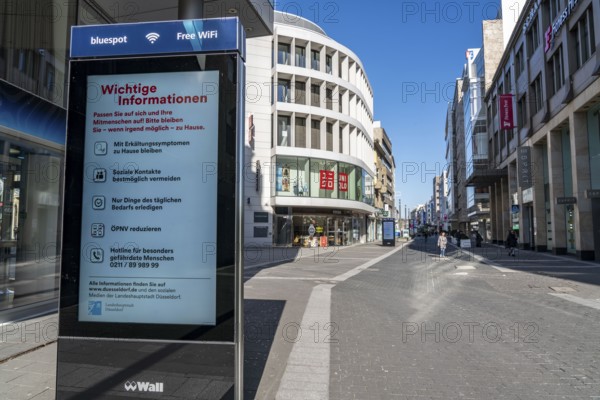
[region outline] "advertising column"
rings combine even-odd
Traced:
[[[216,237],[218,126],[218,71],[213,71],[89,76],[84,154],[85,176],[83,185],[81,242],[82,248],[79,321],[204,325],[215,325]],[[201,179],[202,185],[193,184]]]

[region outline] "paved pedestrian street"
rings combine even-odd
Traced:
[[[432,239],[427,243],[419,238],[392,248],[374,244],[341,248],[296,250],[294,260],[270,260],[265,256],[266,263],[249,265],[245,272],[245,399],[332,399],[600,399],[600,265],[578,261],[573,258],[523,251],[510,258],[503,248],[489,246],[462,251],[450,244],[446,258],[440,259]],[[0,399],[50,399],[55,397],[56,316],[4,326],[0,346]],[[206,399],[192,390],[189,398]]]
[[[431,240],[427,247],[422,241],[417,241],[403,251],[396,253],[363,273],[337,285],[332,290],[331,318],[339,328],[336,342],[331,344],[331,370],[330,399],[600,399],[600,307],[599,266],[524,251],[513,259],[497,248],[477,249],[476,253],[489,255],[487,260],[451,248],[447,258],[439,260]],[[493,265],[482,264],[479,259]]]

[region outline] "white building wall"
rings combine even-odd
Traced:
[[[273,209],[271,193],[274,178],[271,166],[273,156],[297,153],[302,156],[344,161],[361,167],[375,177],[375,165],[373,135],[373,93],[360,61],[352,51],[324,35],[312,30],[284,24],[275,23],[273,36],[249,39],[247,43],[247,86],[246,107],[247,119],[252,116],[255,128],[254,150],[250,148],[246,131],[246,159],[247,171],[245,189],[246,193],[245,226],[244,231],[247,243],[270,245],[273,240]],[[296,80],[306,82],[307,104],[285,103],[277,102],[277,84],[279,79],[289,80],[293,91]],[[326,122],[333,123],[333,152],[326,150],[326,135],[320,135],[320,150],[310,149],[310,118],[321,119],[321,132],[326,132]],[[299,149],[294,147],[294,119],[297,114],[307,119],[307,148]],[[291,115],[290,137],[288,146],[277,146],[277,114]],[[254,228],[258,225],[254,221],[254,212],[269,212],[269,236],[265,238],[254,238]],[[330,207],[339,207],[339,201],[303,198],[299,199],[286,199],[291,205],[324,207],[329,201]],[[279,41],[290,44],[291,65],[277,64],[277,51]],[[295,49],[296,43],[306,48],[306,67],[295,67]],[[311,106],[311,84],[320,84],[320,107]],[[311,69],[311,49],[320,50],[320,71]],[[353,203],[356,211],[368,213],[375,208],[356,202],[344,202],[347,208]],[[334,87],[332,110],[327,109],[325,102],[327,86]],[[255,173],[258,160],[262,169],[262,179],[260,191],[256,191]],[[327,73],[325,60],[327,54],[332,55],[332,73]],[[338,151],[340,129],[342,133],[342,155]],[[344,93],[341,97],[341,113],[338,104],[338,92]]]
[[[245,171],[245,214],[244,235],[247,244],[263,244],[270,245],[272,241],[272,207],[270,206],[271,154],[272,113],[273,107],[271,103],[272,51],[272,37],[251,38],[247,40],[247,57],[246,94]],[[254,238],[254,212],[269,212],[269,220],[268,224],[270,235],[266,238]],[[250,147],[248,129],[250,129],[248,122],[250,115],[253,119],[255,128],[254,151]],[[256,185],[255,176],[257,161],[261,164],[261,181],[260,190],[256,192]]]

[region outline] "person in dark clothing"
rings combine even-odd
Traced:
[[[483,239],[479,232],[475,232],[475,237],[476,247],[481,247]]]
[[[511,256],[515,257],[515,249],[517,245],[518,241],[517,237],[514,231],[510,230],[506,239],[506,246],[508,249],[508,255]]]

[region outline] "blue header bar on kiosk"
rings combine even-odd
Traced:
[[[154,55],[232,51],[238,51],[245,60],[245,32],[237,17],[227,18],[159,22],[77,26],[72,26],[71,39],[71,58]]]

